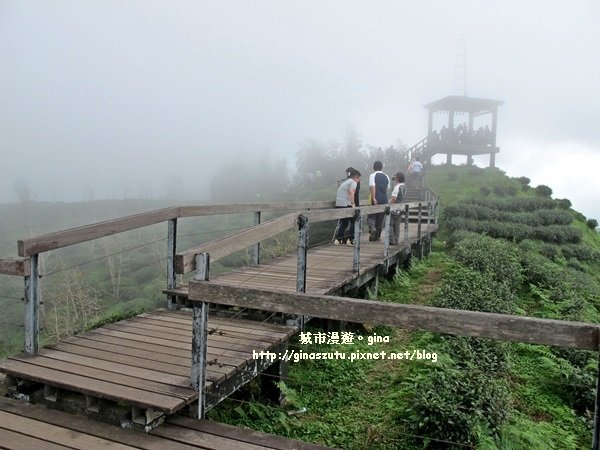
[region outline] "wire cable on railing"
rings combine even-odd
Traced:
[[[0,295],[0,298],[2,298],[14,300],[17,300],[21,301],[25,299],[22,297],[16,297],[12,296]]]
[[[186,234],[182,234],[177,236],[178,239],[186,237],[202,235],[210,234],[219,233],[230,231],[235,231],[244,230],[252,227],[252,225],[248,226],[240,226],[231,228],[223,229],[218,229],[207,231],[190,233]]]
[[[70,266],[59,269],[42,274],[39,275],[39,279],[45,277],[76,268],[95,262],[99,261],[124,253],[142,248],[151,245],[155,244],[162,241],[164,241],[168,238],[162,238],[150,242],[138,245],[133,247],[127,248],[111,254],[106,255],[86,261],[85,262]]]

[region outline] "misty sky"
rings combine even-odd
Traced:
[[[557,197],[567,197],[586,215],[600,219],[600,206],[596,201],[600,186],[600,31],[600,2],[596,1],[324,1],[236,1],[114,0],[56,1],[0,0],[0,201],[15,201],[13,183],[19,175],[28,182],[37,200],[82,200],[89,197],[162,196],[174,177],[184,177],[184,196],[200,198],[216,168],[230,159],[265,152],[292,160],[304,139],[341,140],[347,123],[355,126],[365,144],[387,147],[400,141],[410,146],[426,136],[427,114],[421,105],[453,93],[458,38],[466,38],[467,93],[472,96],[503,100],[498,121],[499,166],[513,176],[528,175],[534,184],[551,185]]]

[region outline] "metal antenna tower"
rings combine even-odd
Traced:
[[[457,48],[455,64],[455,72],[453,88],[453,94],[467,96],[466,63],[466,41],[463,35],[457,40]]]

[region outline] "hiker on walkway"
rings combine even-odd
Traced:
[[[347,173],[348,177],[345,181],[341,183],[337,191],[335,208],[351,208],[356,206],[355,196],[358,184],[360,180],[361,173],[357,170],[350,167]],[[354,217],[340,218],[337,232],[334,243],[341,244],[347,244],[349,241],[353,246],[354,242]],[[349,227],[348,233],[345,231]]]
[[[388,191],[390,184],[389,176],[382,172],[383,164],[381,161],[375,161],[373,165],[374,173],[372,173],[369,178],[370,196],[371,196],[373,205],[383,205],[388,204]],[[369,241],[376,241],[380,239],[385,212],[369,215],[374,222],[372,227],[368,220],[370,231]]]
[[[406,191],[405,176],[402,172],[398,172],[393,176],[394,187],[391,196],[390,204],[397,204],[403,201]],[[401,217],[402,217],[402,210],[398,209],[391,212],[390,223],[390,245],[398,245],[399,241]]]

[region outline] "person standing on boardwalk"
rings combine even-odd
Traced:
[[[406,192],[405,175],[401,172],[399,172],[394,175],[393,180],[395,184],[391,196],[390,204],[400,203],[402,202]],[[399,209],[392,211],[390,221],[390,245],[396,245],[399,243],[400,227],[402,210]]]
[[[381,161],[375,161],[373,167],[374,172],[370,175],[369,180],[370,193],[372,199],[373,205],[383,205],[388,204],[388,191],[390,184],[389,176],[382,172],[383,164]],[[374,225],[370,230],[369,241],[376,241],[380,239],[385,212],[372,214],[374,221]]]
[[[341,183],[337,191],[335,208],[350,208],[356,206],[355,195],[361,174],[358,170],[349,167],[348,177],[345,181]],[[354,218],[350,217],[340,219],[335,242],[333,243],[341,244],[354,243]],[[349,227],[348,233],[345,230]]]

